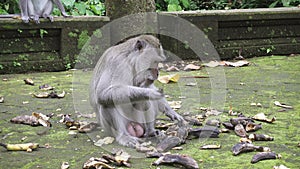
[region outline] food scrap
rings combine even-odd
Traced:
[[[31,152],[31,151],[36,149],[40,146],[39,145],[38,143],[31,143],[15,144],[8,144],[0,143],[0,146],[2,146],[8,150],[11,151],[24,151]]]

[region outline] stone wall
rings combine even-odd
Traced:
[[[79,53],[82,47],[95,30],[101,27],[109,21],[109,17],[74,17],[70,18],[56,17],[54,22],[50,23],[48,20],[42,19],[40,24],[31,23],[27,24],[21,22],[21,20],[15,19],[0,19],[0,73],[19,73],[35,71],[57,71],[64,70],[67,68],[71,68],[75,63],[75,58]]]
[[[239,55],[239,50],[241,50],[244,57],[250,57],[270,55],[286,55],[300,53],[300,8],[276,8],[272,9],[254,9],[232,10],[205,11],[183,12],[170,13],[177,16],[178,16],[187,20],[199,27],[207,35],[214,45],[222,59],[231,59]],[[196,57],[193,52],[185,48],[186,45],[179,42],[172,42],[173,46],[169,47],[169,50],[181,57],[195,58]]]

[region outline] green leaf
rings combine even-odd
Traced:
[[[273,8],[277,5],[278,1],[277,1],[273,2],[273,3],[269,5],[269,8]]]
[[[80,16],[80,15],[77,11],[73,10],[72,12],[71,10],[71,15],[74,16]]]
[[[90,6],[92,11],[97,15],[102,15],[102,14],[104,11],[104,6],[101,4],[97,4],[99,5],[92,5]]]
[[[64,0],[62,1],[64,5],[68,8],[69,8],[73,7],[76,0]]]
[[[78,9],[78,13],[81,15],[85,15],[86,13],[86,4],[83,2],[78,2],[80,3],[75,3],[75,8]]]
[[[4,9],[0,9],[0,14],[7,14],[9,13],[5,10]]]
[[[179,1],[177,0],[169,0],[168,4],[171,5],[179,5]]]
[[[289,7],[290,5],[290,0],[281,0],[282,3],[284,7]]]
[[[178,11],[178,5],[173,4],[169,4],[168,7],[168,11],[170,12],[174,11]]]
[[[95,15],[93,11],[89,10],[86,10],[86,14],[87,16],[91,16]]]
[[[190,3],[189,0],[181,0],[181,2],[184,8],[189,8],[190,7]]]

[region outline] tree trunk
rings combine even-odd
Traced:
[[[115,19],[128,15],[138,13],[151,12],[155,12],[155,0],[107,0],[105,1],[106,11],[106,15],[110,17],[112,20]]]
[[[147,12],[155,12],[155,0],[105,0],[106,10],[106,15],[110,17],[111,20],[114,20],[114,22],[110,22],[110,37],[111,45],[114,45],[130,37],[149,32],[149,29],[153,30],[157,28],[156,14]]]

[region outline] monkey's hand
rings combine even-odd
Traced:
[[[154,89],[147,89],[149,90],[148,93],[148,98],[151,100],[156,100],[160,99],[164,97],[164,95],[162,91],[163,90],[158,89],[160,90]]]
[[[181,123],[182,122],[184,121],[183,117],[177,113],[172,109],[168,109],[168,111],[165,111],[166,116],[170,118],[172,121],[176,120]]]

